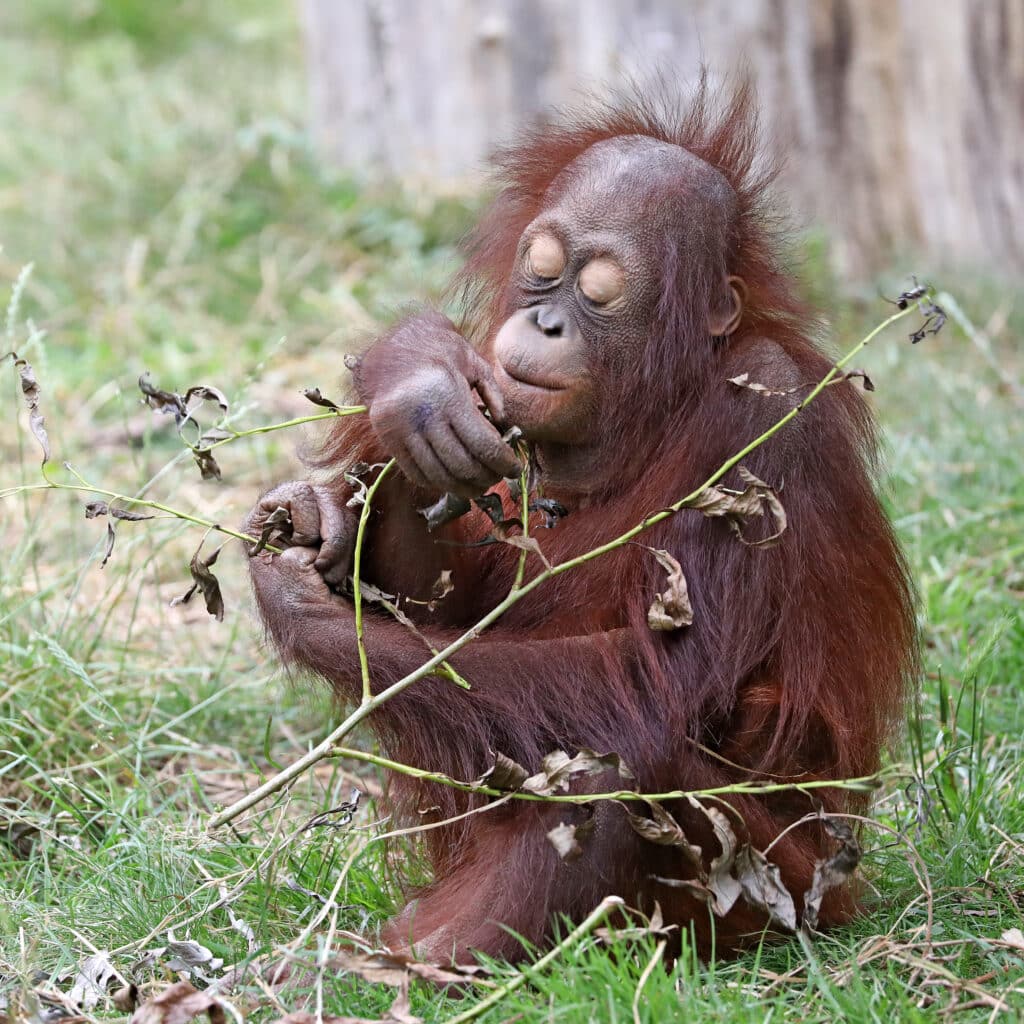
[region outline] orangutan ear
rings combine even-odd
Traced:
[[[714,337],[726,337],[735,332],[741,322],[747,297],[747,288],[743,279],[737,276],[728,276],[726,280],[727,294],[727,300],[722,309],[712,312],[709,317],[709,333]]]

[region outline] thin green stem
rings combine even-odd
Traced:
[[[774,424],[726,461],[699,486],[693,491],[667,508],[646,518],[620,536],[581,555],[561,563],[537,577],[536,581],[567,571],[620,546],[650,527],[670,517],[693,502],[709,487],[714,485],[739,463],[803,411],[874,338],[886,328],[914,311],[916,307],[911,306],[892,315],[876,327],[841,358],[799,404],[789,411]]]
[[[238,431],[227,428],[219,428],[230,430],[230,436],[209,443],[198,449],[201,451],[208,451],[242,438],[259,435],[319,421],[363,413],[367,412],[368,406],[359,405],[342,407],[288,420]]]
[[[416,636],[420,639],[431,653],[436,655],[438,651],[408,617],[394,603],[380,596],[379,602],[396,620],[406,626]],[[447,662],[443,662],[441,667],[448,678],[462,688],[467,690],[471,689],[470,683],[466,680]]]
[[[374,481],[366,489],[357,529],[353,559],[353,595],[355,626],[362,685],[362,704],[368,703],[372,698],[372,694],[368,660],[365,647],[362,611],[361,576],[362,553],[366,528],[370,516],[372,500],[384,478],[395,464],[395,460],[391,459],[380,471]]]
[[[714,798],[732,795],[764,795],[782,792],[797,792],[806,793],[822,789],[839,789],[857,792],[876,790],[884,773],[839,780],[816,779],[805,782],[740,782],[694,790],[676,790],[648,793],[625,789],[592,793],[541,794],[524,791],[512,791],[460,781],[444,773],[419,768],[359,749],[336,746],[331,751],[331,756],[346,758],[374,765],[385,770],[423,781],[432,782],[470,794],[532,802],[572,804],[586,804],[601,801],[636,802]],[[905,775],[905,771],[893,768],[885,775]]]
[[[202,518],[153,500],[133,497],[93,485],[80,476],[77,472],[69,467],[69,471],[81,482],[77,484],[69,484],[47,479],[45,483],[33,485],[21,485],[0,490],[0,499],[31,491],[59,490],[92,494],[107,498],[109,502],[115,502],[134,508],[146,508],[164,513],[167,517],[182,520],[252,544],[258,543],[258,539],[209,520]],[[279,549],[268,546],[266,550],[279,554]]]
[[[529,503],[528,486],[530,461],[527,453],[522,465],[520,475],[521,521],[522,535],[525,540],[529,535]],[[527,551],[524,547],[520,552],[515,579],[512,588],[513,592],[520,588],[524,580]]]
[[[731,469],[805,409],[853,358],[883,330],[912,313],[916,307],[911,306],[890,316],[872,330],[843,356],[800,403],[719,467],[706,481],[689,494],[664,510],[649,516],[623,534],[581,555],[546,569],[517,588],[513,588],[505,598],[468,630],[423,664],[368,700],[364,700],[322,741],[290,765],[242,798],[212,817],[208,827],[212,829],[229,822],[287,784],[321,759],[328,756],[339,741],[383,704],[435,670],[444,661],[449,659],[496,621],[511,607],[549,579],[620,547],[645,530],[675,514],[694,501],[706,488],[715,484]]]

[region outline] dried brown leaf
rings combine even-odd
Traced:
[[[302,393],[305,398],[312,403],[318,406],[336,410],[340,408],[336,403],[322,395],[318,387],[304,389]]]
[[[689,803],[706,817],[712,826],[716,838],[720,846],[720,852],[711,862],[703,880],[712,897],[712,908],[716,916],[723,917],[729,913],[742,893],[741,883],[733,874],[738,843],[735,833],[725,813],[713,804],[705,804],[693,797],[689,797]]]
[[[109,514],[112,518],[125,521],[140,521],[154,519],[155,515],[135,512],[117,507],[111,508],[106,501],[95,501],[85,504],[85,518],[90,519]]]
[[[432,531],[466,514],[472,507],[469,500],[448,492],[432,505],[418,510],[421,515],[426,519],[428,530]]]
[[[702,512],[706,517],[724,517],[743,544],[753,547],[767,547],[778,543],[787,526],[785,510],[775,491],[743,466],[739,466],[737,471],[747,486],[741,492],[714,486],[707,487],[686,506]],[[766,508],[774,521],[774,532],[768,536],[754,541],[747,540],[742,531],[742,521],[747,518],[761,517]]]
[[[541,770],[530,776],[523,766],[499,752],[495,754],[495,764],[474,784],[507,791],[523,791],[541,795],[549,795],[562,790],[567,790],[572,779],[580,775],[588,775],[614,770],[621,779],[634,780],[632,772],[615,753],[599,754],[583,747],[573,758],[561,750],[552,751],[542,759]]]
[[[705,488],[689,503],[687,507],[700,511],[709,518],[728,515],[732,512],[735,501],[735,495],[726,492],[714,485]]]
[[[811,886],[804,896],[803,928],[810,930],[816,928],[822,899],[827,891],[840,885],[849,879],[860,863],[862,852],[860,845],[851,828],[846,822],[825,816],[822,820],[825,828],[831,836],[839,842],[839,848],[830,858],[819,860],[816,864]]]
[[[104,555],[101,561],[101,568],[105,567],[109,560],[112,554],[116,539],[116,531],[113,521],[107,520],[107,538]]]
[[[217,971],[223,966],[223,959],[215,956],[212,950],[196,941],[188,939],[175,940],[172,932],[160,956],[166,959],[166,966],[172,971]]]
[[[70,1003],[87,1013],[95,1009],[101,1000],[105,998],[111,983],[117,980],[117,972],[112,963],[108,951],[98,951],[82,962],[77,971],[71,988],[66,995]]]
[[[272,536],[277,535],[276,539],[286,543],[290,540],[293,530],[293,524],[289,508],[279,506],[264,520],[257,543],[249,551],[250,557],[254,557],[266,548],[270,541]]]
[[[738,387],[742,387],[767,397],[780,396],[787,396],[796,392],[799,388],[779,389],[774,389],[760,383],[751,380],[748,372],[745,372],[735,377],[726,379],[728,382]]]
[[[765,854],[746,843],[737,853],[735,859],[735,869],[744,897],[748,904],[767,913],[773,923],[791,931],[796,931],[797,926],[795,905],[792,896],[783,884],[779,867],[768,860]]]
[[[520,533],[512,533],[512,529],[521,529],[522,525],[518,520],[505,520],[495,524],[490,536],[494,539],[509,546],[535,554],[547,569],[551,569],[551,564],[543,553],[535,537],[529,536],[524,536]]]
[[[208,1014],[211,1024],[225,1024],[225,1011],[218,1001],[207,993],[199,991],[186,981],[181,981],[173,985],[158,995],[142,1004],[130,1019],[129,1024],[185,1024],[201,1014]]]
[[[352,951],[341,952],[327,961],[330,967],[354,974],[372,983],[384,984],[400,988],[405,985],[411,976],[439,985],[455,985],[462,984],[476,976],[483,976],[491,973],[481,966],[438,965],[413,959],[407,956],[382,950],[368,953]]]
[[[51,452],[47,433],[45,427],[45,419],[39,408],[39,402],[41,391],[32,366],[15,352],[11,352],[14,364],[18,371],[23,398],[29,415],[29,427],[40,446],[43,454],[42,462],[44,466],[51,458]]]
[[[450,569],[442,570],[438,578],[434,583],[431,590],[431,606],[435,602],[442,600],[450,593],[454,590],[453,573]]]
[[[597,820],[591,816],[584,822],[577,824],[561,822],[547,833],[547,838],[558,853],[561,859],[568,862],[578,859],[584,852],[584,843],[593,835]]]
[[[392,1021],[396,1024],[423,1024],[422,1018],[412,1014],[409,999],[409,985],[408,980],[400,987],[385,1019],[388,1024]]]
[[[542,551],[536,538],[529,536],[525,537],[519,534],[499,538],[503,542],[515,548],[535,554],[547,569],[551,569],[551,564]]]
[[[530,500],[528,504],[528,511],[540,511],[544,517],[543,527],[547,529],[553,529],[561,519],[569,515],[568,509],[558,501],[550,498],[536,498]]]
[[[503,791],[518,791],[529,777],[529,772],[520,764],[500,752],[495,752],[495,763],[473,784]]]
[[[109,515],[112,520],[141,521],[156,518],[153,515],[131,511],[117,507],[111,507],[106,501],[98,500],[85,504],[85,518],[90,519]],[[111,557],[116,539],[116,532],[114,523],[108,520],[107,525],[107,541],[104,556],[101,562],[101,568],[105,566]]]
[[[124,1013],[131,1013],[138,1007],[138,987],[133,983],[129,983],[116,990],[111,996],[111,1000],[115,1008]]]
[[[220,480],[222,476],[221,470],[212,453],[209,449],[197,447],[192,447],[191,450],[194,460],[201,473],[201,478],[205,480],[214,479]]]
[[[176,424],[180,426],[187,414],[185,399],[180,394],[162,389],[151,383],[149,371],[141,375],[138,381],[138,386],[143,395],[146,404],[159,413],[173,416]]]
[[[693,624],[693,612],[688,593],[687,583],[679,563],[667,550],[648,548],[668,574],[666,589],[656,595],[648,611],[647,621],[650,628],[655,631],[669,631]]]
[[[219,582],[211,570],[224,546],[220,546],[206,559],[200,559],[201,543],[190,561],[190,572],[194,583],[184,594],[170,602],[171,606],[188,604],[197,591],[203,594],[207,611],[221,622],[224,616],[224,604]]]
[[[612,770],[621,778],[632,780],[634,776],[616,753],[599,754],[586,748],[581,748],[574,757],[569,757],[563,750],[557,750],[548,754],[542,759],[541,770],[524,781],[521,788],[525,791],[541,795],[550,795],[559,791],[568,790],[570,782],[577,776],[597,774]]]
[[[494,525],[502,523],[505,519],[503,504],[501,498],[497,493],[490,492],[473,499],[473,503],[485,513]]]
[[[650,812],[650,818],[631,811],[623,804],[629,823],[635,832],[648,841],[658,845],[678,848],[687,862],[700,873],[702,869],[702,847],[691,842],[673,815],[658,801],[648,800],[644,801]],[[687,886],[692,883],[687,879]]]
[[[186,407],[192,398],[198,398],[202,401],[211,401],[217,403],[223,415],[229,412],[229,401],[223,392],[216,387],[205,385],[191,386],[185,393],[184,400]]]

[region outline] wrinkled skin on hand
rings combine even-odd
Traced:
[[[299,559],[297,551],[313,552],[312,565],[330,587],[341,588],[350,572],[358,522],[357,515],[338,500],[338,495],[328,487],[303,481],[293,481],[279,485],[263,495],[244,523],[242,531],[259,538],[266,519],[281,507],[288,511],[292,525],[290,536],[274,537],[271,542],[275,547],[285,547],[292,560]]]
[[[369,406],[370,420],[382,444],[411,482],[435,493],[451,492],[467,497],[479,496],[505,476],[518,475],[520,465],[512,448],[502,440],[498,426],[504,419],[504,403],[490,366],[455,329],[448,319],[438,313],[425,313],[406,320],[376,343],[362,358],[354,373],[360,399]],[[474,389],[492,416],[489,420],[479,408]]]
[[[352,604],[331,591],[322,572],[317,566],[318,552],[315,547],[289,547],[281,553],[262,552],[250,559],[250,570],[258,599],[262,601],[270,598],[277,613],[285,612],[295,617],[297,629],[303,618],[315,609],[330,609],[332,615],[342,619],[353,616]]]

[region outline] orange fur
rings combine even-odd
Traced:
[[[532,769],[553,749],[615,751],[631,766],[643,791],[706,787],[748,779],[842,779],[877,770],[882,745],[901,716],[908,681],[916,669],[915,621],[906,566],[871,483],[875,444],[870,412],[852,383],[834,386],[746,460],[747,468],[778,490],[790,522],[781,544],[767,549],[742,545],[723,521],[686,510],[646,532],[641,543],[672,552],[685,571],[695,612],[692,627],[656,634],[646,624],[646,610],[663,583],[663,570],[644,548],[629,544],[547,583],[451,660],[473,690],[430,676],[379,709],[372,722],[391,757],[468,780],[481,775],[498,750]],[[633,99],[535,131],[498,158],[500,192],[468,243],[466,268],[457,283],[466,304],[463,331],[484,346],[509,311],[505,286],[523,227],[537,215],[556,176],[595,141],[637,133],[680,144],[722,172],[736,193],[736,204],[725,245],[725,267],[745,280],[750,294],[741,329],[723,345],[706,338],[707,288],[666,239],[658,335],[632,369],[606,384],[614,479],[551,532],[532,525],[551,563],[584,553],[689,492],[800,399],[831,365],[813,341],[817,324],[795,295],[793,279],[780,262],[779,221],[766,192],[773,176],[757,164],[757,130],[752,95],[743,87],[719,106],[702,85],[689,107]],[[688,876],[680,852],[641,840],[615,805],[596,808],[596,831],[578,862],[561,862],[545,834],[561,821],[584,821],[587,810],[513,803],[425,833],[436,877],[397,920],[388,936],[395,942],[417,941],[426,954],[468,957],[473,949],[515,958],[523,951],[506,926],[535,944],[550,938],[555,914],[579,918],[611,891],[649,912],[658,901],[667,920],[694,930],[703,951],[732,949],[765,926],[764,914],[743,904],[717,922],[695,897],[656,878]],[[453,569],[456,588],[433,612],[417,611],[418,626],[441,648],[501,600],[513,582],[519,552],[506,546],[460,547],[485,535],[490,525],[475,513],[430,536],[415,509],[429,500],[396,475],[380,489],[368,544],[366,575],[384,589],[423,599],[442,568]],[[260,600],[270,631],[288,660],[326,676],[345,700],[359,692],[356,647],[350,617],[324,609],[299,622]],[[370,611],[366,639],[376,689],[386,686],[423,663],[426,649],[403,626]],[[807,796],[788,794],[730,799],[754,845],[762,849],[814,806]],[[804,824],[788,832],[771,852],[798,904],[828,843],[820,826]],[[414,822],[450,817],[482,802],[450,789],[402,777],[391,785],[396,810]],[[319,460],[327,466],[385,457],[366,422],[339,420]],[[706,821],[684,803],[671,809],[710,859],[717,851]],[[817,795],[826,811],[863,811],[865,796],[826,788]],[[849,891],[830,892],[819,918],[824,925],[843,921],[855,908]],[[764,395],[726,383],[742,372],[780,390],[796,387],[796,395]],[[617,786],[615,779],[595,779],[587,787]],[[338,475],[338,501],[349,497]]]

